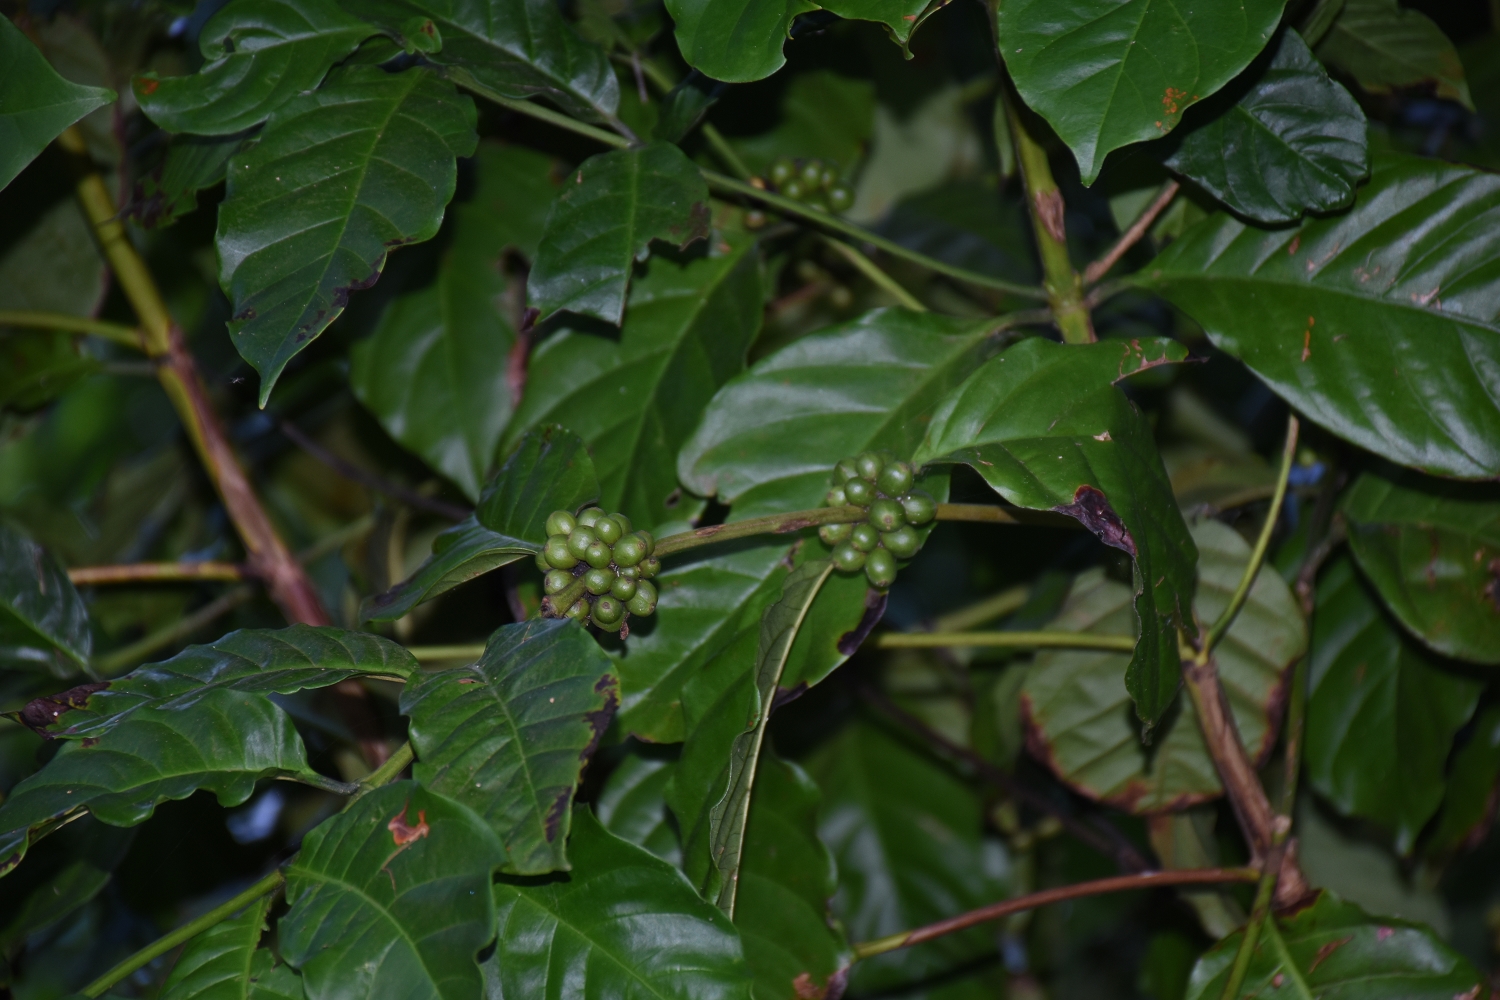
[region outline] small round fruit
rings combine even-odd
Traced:
[[[876,483],[884,463],[879,455],[873,452],[863,452],[855,458],[855,464],[860,477],[872,484]]]
[[[825,165],[820,175],[819,184],[825,191],[830,191],[837,185],[841,179],[840,173],[835,166],[831,165]]]
[[[900,559],[910,559],[919,550],[921,543],[920,537],[916,530],[908,525],[903,525],[895,530],[881,535],[881,542],[882,546]]]
[[[625,604],[617,599],[607,596],[602,596],[595,601],[591,615],[596,624],[605,625],[617,623],[623,618],[625,611]]]
[[[832,507],[845,506],[848,502],[846,492],[842,486],[837,486],[830,489],[825,495],[825,505]]]
[[[640,579],[640,569],[638,565],[622,566],[617,564],[617,577],[632,580],[636,580]]]
[[[535,563],[539,571],[545,573],[549,571],[552,567],[546,556],[545,550],[538,552],[535,557]]]
[[[579,558],[573,554],[569,545],[567,536],[557,535],[548,539],[542,553],[550,566],[559,569],[570,569],[578,563]]]
[[[640,579],[644,580],[648,580],[655,577],[660,571],[660,562],[655,556],[649,556],[639,564],[640,574]]]
[[[576,519],[578,524],[587,527],[591,527],[601,518],[605,516],[605,512],[601,509],[597,507],[591,507],[578,514]]]
[[[577,525],[576,519],[567,510],[557,510],[548,516],[546,523],[546,531],[548,535],[568,535]]]
[[[821,189],[823,185],[822,179],[824,171],[824,164],[818,159],[814,158],[806,161],[799,172],[798,177],[806,189],[810,192]]]
[[[572,604],[565,613],[565,617],[572,619],[581,621],[587,619],[589,612],[589,605],[587,601],[580,599]]]
[[[863,523],[853,526],[849,540],[853,546],[863,552],[867,553],[875,549],[879,543],[879,533],[877,529],[868,523]]]
[[[744,213],[743,221],[746,228],[752,231],[760,230],[766,226],[767,222],[767,218],[764,212],[759,210],[751,210]]]
[[[861,478],[855,478],[848,481],[844,486],[844,491],[847,503],[858,506],[867,506],[879,497],[874,485]]]
[[[885,498],[881,498],[872,502],[869,508],[868,523],[880,532],[891,532],[905,524],[906,520],[904,509],[898,501]]]
[[[621,576],[617,576],[610,589],[610,594],[620,600],[627,601],[635,595],[639,586],[638,582],[634,579]]]
[[[835,478],[839,483],[843,483],[858,476],[858,473],[852,458],[847,458],[840,461],[835,467]]]
[[[807,192],[803,184],[799,179],[794,177],[783,184],[779,185],[780,193],[789,198],[800,201],[806,197]]]
[[[641,538],[645,545],[646,553],[648,556],[654,554],[655,544],[655,539],[650,531],[642,529],[634,533]]]
[[[567,548],[577,559],[583,559],[590,546],[598,543],[598,538],[591,528],[581,525],[573,530],[567,537]]]
[[[612,516],[599,519],[592,528],[596,534],[605,544],[612,545],[620,539],[625,533],[617,520]]]
[[[620,567],[632,567],[638,564],[646,555],[646,547],[644,542],[637,534],[630,534],[619,539],[613,546],[613,556],[615,564]]]
[[[550,569],[544,577],[544,593],[550,596],[559,593],[567,588],[574,580],[573,574],[567,570],[561,569]]]
[[[796,172],[796,165],[789,157],[779,157],[772,164],[769,171],[769,180],[779,188],[792,178]]]
[[[607,568],[590,568],[583,576],[585,588],[589,593],[597,596],[609,592],[616,579],[615,573]]]
[[[823,542],[830,546],[834,546],[849,538],[853,528],[853,524],[845,523],[839,524],[828,524],[821,526],[818,533]]]
[[[842,571],[851,573],[856,572],[863,568],[867,558],[864,552],[854,547],[851,541],[847,541],[834,548],[832,559],[836,568]]]
[[[868,555],[864,568],[868,579],[871,585],[879,589],[887,589],[894,581],[897,574],[896,556],[884,549],[877,549]]]
[[[612,561],[612,547],[597,539],[588,546],[582,558],[592,567],[601,569],[609,566]]]
[[[828,293],[828,302],[835,310],[847,310],[854,304],[853,292],[846,286],[841,284],[832,287]]]
[[[827,199],[830,210],[836,213],[846,212],[852,206],[854,199],[853,195],[848,187],[838,184],[828,190]]]
[[[657,589],[650,583],[642,580],[637,586],[635,594],[628,600],[626,605],[631,614],[643,617],[648,616],[654,613],[658,598]]]
[[[922,525],[932,520],[936,512],[936,502],[930,494],[920,489],[914,489],[900,497],[900,502],[905,512],[908,523],[915,525]]]
[[[907,462],[896,461],[888,464],[883,468],[877,482],[879,489],[889,496],[895,497],[905,493],[911,488],[913,480],[913,474],[911,466]]]

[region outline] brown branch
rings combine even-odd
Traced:
[[[68,569],[69,580],[76,585],[95,585],[140,582],[198,581],[202,580],[233,581],[244,579],[249,575],[245,566],[235,563],[202,561],[198,562],[164,562],[80,567]]]
[[[408,488],[389,481],[378,475],[345,460],[324,448],[305,434],[290,421],[282,420],[280,426],[281,432],[304,452],[342,477],[415,508],[421,509],[456,522],[464,520],[471,513],[465,508],[426,496]]]
[[[1169,180],[1161,189],[1157,196],[1103,256],[1088,265],[1083,276],[1085,284],[1092,285],[1106,274],[1132,246],[1136,244],[1179,192],[1180,184],[1175,180]]]

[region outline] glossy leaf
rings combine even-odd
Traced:
[[[820,832],[837,860],[838,886],[832,906],[851,940],[870,941],[949,917],[1005,898],[1011,891],[1009,861],[997,841],[982,838],[984,816],[980,796],[922,748],[881,725],[862,718],[848,725],[820,749],[808,765],[824,795]],[[994,928],[979,927],[941,937],[931,942],[857,963],[852,970],[850,989],[861,995],[899,988],[952,970],[994,951]]]
[[[225,181],[228,161],[251,140],[249,133],[236,133],[225,136],[178,135],[173,137],[160,161],[150,170],[137,179],[128,210],[132,218],[148,229],[165,227],[196,209],[198,192]]]
[[[4,188],[63,131],[92,111],[113,101],[116,95],[107,89],[76,84],[61,77],[31,42],[7,17],[0,24],[0,189]]]
[[[1460,57],[1440,27],[1422,13],[1400,6],[1396,0],[1347,0],[1318,47],[1319,55],[1331,65],[1353,76],[1366,89],[1374,93],[1387,93],[1394,88],[1433,84],[1438,96],[1455,100],[1472,109],[1473,105]]]
[[[1500,492],[1488,487],[1471,488],[1411,474],[1393,475],[1365,472],[1344,496],[1342,507],[1349,526],[1350,552],[1385,604],[1406,629],[1438,653],[1486,665],[1500,665],[1500,649],[1495,640],[1500,631]]]
[[[1237,214],[1264,223],[1290,221],[1308,211],[1327,212],[1352,203],[1355,185],[1369,169],[1365,116],[1351,95],[1331,79],[1299,35],[1288,28],[1242,77],[1189,114],[1180,144],[1165,161],[1168,167],[1199,185]]]
[[[250,988],[245,1000],[304,1000],[306,995],[300,977],[287,966],[275,964],[272,952],[262,949],[253,954],[250,975]]]
[[[1368,819],[1394,831],[1399,852],[1409,853],[1419,832],[1436,811],[1443,797],[1445,765],[1456,733],[1474,712],[1482,685],[1478,681],[1449,672],[1388,619],[1346,558],[1324,570],[1318,589],[1309,666],[1306,766],[1309,783],[1345,814]]]
[[[504,309],[509,284],[501,268],[502,254],[512,246],[533,255],[546,209],[555,193],[552,159],[524,148],[484,143],[475,158],[477,182],[473,197],[452,211],[452,236],[432,284],[403,294],[389,305],[372,335],[351,351],[350,388],[395,439],[417,454],[475,500],[493,464],[498,443],[514,405],[516,333]]]
[[[545,519],[556,509],[576,510],[598,498],[598,483],[592,461],[579,437],[561,428],[549,426],[528,432],[486,488],[474,515],[438,536],[433,543],[433,553],[412,576],[385,593],[366,599],[360,610],[363,620],[395,621],[419,604],[473,578],[539,552],[546,538]]]
[[[711,248],[711,255],[681,263],[658,255],[631,288],[630,304],[618,341],[582,331],[567,330],[541,345],[529,362],[526,395],[512,422],[509,439],[537,423],[560,422],[583,437],[594,454],[604,508],[624,512],[636,525],[647,528],[693,515],[692,499],[683,499],[674,459],[718,387],[744,370],[746,355],[760,329],[762,288],[754,241],[741,236],[726,236]]]
[[[372,285],[380,276],[389,248],[429,239],[437,232],[456,180],[456,158],[474,152],[476,111],[471,100],[424,68],[392,74],[374,66],[354,66],[340,72],[319,90],[294,97],[275,111],[254,146],[231,159],[225,200],[220,207],[217,242],[220,259],[220,283],[232,301],[231,336],[238,351],[260,372],[262,406],[286,364],[342,313],[351,291]]]
[[[1028,747],[1062,779],[1083,794],[1140,814],[1173,810],[1223,794],[1218,774],[1204,744],[1192,700],[1184,697],[1148,747],[1143,745],[1127,707],[1129,697],[1121,678],[1127,657],[1118,653],[1055,650],[1039,652],[1022,685],[1021,696],[1028,727]],[[1285,672],[1307,649],[1307,635],[1299,605],[1284,581],[1275,572],[1260,572],[1246,602],[1214,655],[1236,727],[1252,760],[1263,761],[1275,745],[1275,723],[1286,695]],[[1250,547],[1236,531],[1211,519],[1193,526],[1192,532],[1199,554],[1195,612],[1199,622],[1213,622],[1227,605],[1249,559]],[[1079,576],[1059,616],[1047,627],[1052,630],[1101,634],[1129,634],[1133,627],[1129,589],[1093,570]]]
[[[0,667],[13,668],[45,669],[60,677],[72,676],[87,664],[93,646],[88,611],[64,570],[40,546],[4,522],[0,522]]]
[[[356,997],[438,998],[470,1000],[481,993],[481,973],[475,956],[495,935],[495,908],[489,889],[493,871],[506,857],[494,833],[474,813],[415,782],[403,781],[370,792],[308,834],[296,859],[287,869],[286,897],[291,909],[278,922],[278,943],[285,961],[301,970],[308,1000]]]
[[[1277,919],[1280,949],[1263,934],[1251,956],[1249,968],[1236,998],[1266,997],[1280,991],[1287,995],[1339,1000],[1451,1000],[1455,997],[1479,997],[1484,990],[1479,972],[1426,926],[1397,918],[1373,917],[1325,890],[1290,917]],[[1243,936],[1243,929],[1219,941],[1196,963],[1184,1000],[1218,1000],[1222,995]]]
[[[1093,184],[1110,150],[1166,134],[1176,127],[1187,107],[1212,95],[1247,67],[1269,41],[1281,18],[1284,0],[1247,0],[1242,4],[1166,5],[1144,0],[1075,0],[1061,5],[1053,0],[1016,0],[999,8],[998,46],[1022,99],[1048,121],[1075,155],[1084,184]]]
[[[161,991],[161,1000],[247,1000],[252,995],[254,967],[259,954],[257,946],[266,927],[266,916],[274,897],[267,895],[245,907],[239,914],[201,933],[189,941],[176,961]]]
[[[377,31],[368,24],[340,10],[335,0],[235,0],[207,21],[198,38],[205,64],[196,74],[163,78],[152,72],[137,77],[133,84],[136,97],[147,117],[169,131],[218,136],[230,135],[257,126],[291,100],[316,88],[330,69]]]
[[[1222,213],[1193,227],[1141,272],[1140,284],[1163,295],[1203,326],[1215,345],[1240,359],[1296,408],[1343,438],[1399,463],[1449,477],[1490,478],[1500,474],[1500,397],[1489,374],[1500,364],[1500,271],[1479,262],[1494,260],[1500,248],[1500,179],[1474,170],[1406,157],[1382,156],[1373,160],[1372,176],[1350,212],[1276,229],[1255,228]]]
[[[1185,358],[1183,345],[1164,339],[1101,342],[1095,345],[1065,346],[1038,338],[1020,342],[974,372],[938,406],[914,462],[970,464],[1004,499],[1020,507],[1057,511],[1076,518],[1105,543],[1128,553],[1134,561],[1138,644],[1125,673],[1125,684],[1147,729],[1159,721],[1174,697],[1179,683],[1177,629],[1193,630],[1191,614],[1195,549],[1171,495],[1169,483],[1144,417],[1115,384],[1128,375]]]
[[[645,256],[651,242],[659,239],[682,247],[709,234],[708,189],[697,167],[673,144],[657,141],[644,147],[606,152],[583,162],[552,207],[528,281],[528,301],[539,310],[542,319],[562,309],[620,324],[623,317],[632,266]]]
[[[962,319],[880,308],[844,325],[806,335],[757,363],[721,388],[678,457],[678,475],[690,490],[734,504],[738,517],[805,509],[821,505],[830,484],[832,468],[841,459],[867,449],[885,449],[909,457],[920,442],[922,430],[945,394],[961,383],[988,354],[993,320]]]
[[[574,790],[618,704],[617,683],[608,657],[583,627],[567,619],[536,619],[500,627],[490,638],[483,655],[474,664],[422,674],[402,692],[401,711],[411,719],[410,738],[419,758],[412,775],[423,785],[464,804],[489,823],[507,852],[503,872],[525,876],[570,869],[565,849]]]
[[[770,76],[785,64],[782,48],[796,15],[818,8],[811,0],[670,0],[666,5],[674,25],[677,45],[687,63],[710,78],[733,83],[751,82]]]
[[[1489,831],[1493,817],[1491,807],[1495,787],[1500,778],[1500,707],[1491,706],[1482,710],[1475,720],[1468,741],[1453,755],[1443,802],[1435,827],[1423,846],[1424,854],[1437,856],[1474,847]]]
[[[573,873],[540,881],[503,878],[493,888],[499,931],[494,954],[484,962],[487,995],[555,1000],[580,996],[646,1000],[749,1000],[750,984],[739,939],[726,917],[701,898],[672,865],[608,833],[584,807],[577,807],[569,850],[577,865]]]
[[[598,820],[611,834],[640,847],[676,866],[681,862],[681,851],[676,832],[671,826],[665,796],[677,755],[676,748],[632,743],[630,752],[613,769],[593,805]]]

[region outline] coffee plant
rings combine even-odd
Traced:
[[[1033,998],[1480,1000],[1500,981],[1500,554],[1500,177],[1500,5],[1482,0],[960,0],[2,0],[0,51],[0,995],[7,997],[787,1000]]]

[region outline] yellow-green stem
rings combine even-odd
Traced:
[[[462,660],[472,662],[476,660],[482,655],[485,648],[483,644],[465,645],[409,646],[406,650],[420,662],[441,662]]]
[[[145,351],[142,331],[125,325],[70,314],[33,311],[0,310],[0,326],[89,334],[98,336],[137,350]]]
[[[926,306],[869,258],[854,247],[840,240],[824,235],[823,240],[829,247],[842,256],[876,285],[894,298],[902,306],[910,310],[921,312],[928,311]]]
[[[877,637],[875,645],[879,648],[1065,648],[1131,652],[1138,642],[1134,636],[1036,631],[975,631],[971,632],[933,632],[883,633]]]
[[[376,769],[357,782],[360,787],[359,796],[391,782],[414,760],[414,749],[408,740]]]

